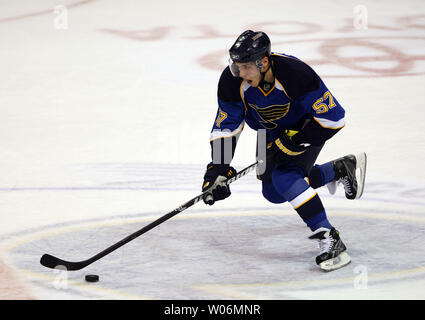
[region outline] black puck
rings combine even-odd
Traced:
[[[97,275],[86,275],[85,278],[86,281],[89,282],[98,282],[99,280],[99,276]]]

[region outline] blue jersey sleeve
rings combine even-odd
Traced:
[[[215,120],[211,132],[210,140],[211,146],[213,163],[224,164],[229,164],[233,157],[235,151],[238,138],[244,127],[245,106],[240,94],[240,87],[243,79],[233,77],[230,72],[228,66],[223,72],[220,78],[218,86],[218,108]]]
[[[310,121],[307,121],[300,134],[295,140],[308,143],[315,145],[320,145],[333,136],[341,129],[345,126],[345,111],[337,100],[326,86],[320,78],[320,84],[318,88],[305,94],[299,98],[299,102],[303,109],[312,116]]]
[[[232,76],[228,67],[223,72],[220,78],[218,86],[218,108],[214,124],[211,133],[211,141],[221,138],[226,138],[234,136],[238,134],[242,131],[244,126],[245,108],[243,101],[240,94],[240,86],[242,82],[240,78],[236,78]]]
[[[219,106],[217,112],[216,118],[211,132],[210,141],[222,138],[228,138],[240,134],[244,127],[244,106],[237,103],[230,103],[222,101],[218,99]]]

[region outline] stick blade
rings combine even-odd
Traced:
[[[48,254],[43,254],[43,255],[40,260],[40,262],[43,266],[54,269],[55,268],[60,265],[62,265],[66,267],[66,262],[58,258]]]
[[[54,269],[59,266],[63,266],[66,270],[71,271],[78,270],[86,266],[87,265],[82,262],[71,262],[63,260],[48,254],[43,254],[43,255],[40,260],[41,265],[42,265],[48,268]]]

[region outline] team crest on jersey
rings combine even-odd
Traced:
[[[267,107],[263,108],[261,108],[253,104],[249,103],[247,104],[255,110],[257,114],[261,119],[260,123],[267,129],[273,129],[277,127],[278,125],[273,121],[276,121],[284,117],[288,112],[290,108],[290,103],[288,102],[287,104],[281,105],[271,105]]]

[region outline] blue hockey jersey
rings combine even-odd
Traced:
[[[273,141],[286,129],[299,131],[297,140],[314,145],[320,145],[331,137],[345,125],[344,115],[345,111],[328,89],[321,79],[310,66],[295,57],[279,53],[272,53],[271,57],[273,71],[275,79],[269,90],[265,91],[261,86],[255,87],[250,86],[247,81],[233,76],[228,67],[222,72],[218,86],[218,109],[216,117],[211,133],[211,144],[214,140],[238,137],[246,124],[254,130],[265,129],[267,142]]]

